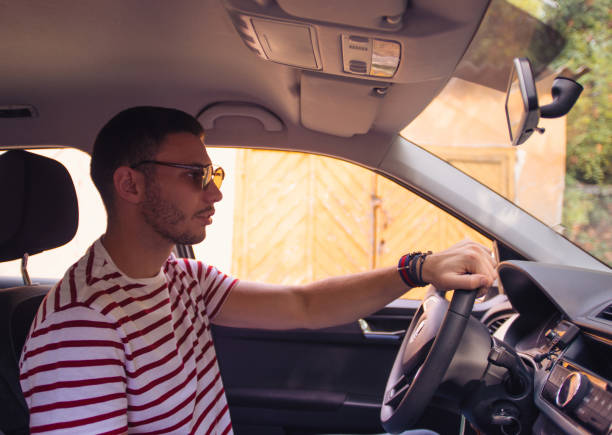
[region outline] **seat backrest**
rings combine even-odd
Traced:
[[[29,434],[29,415],[19,382],[19,370],[18,363],[21,352],[32,322],[43,299],[51,287],[35,285],[0,289],[0,349],[0,394],[0,430],[6,434]]]
[[[65,168],[57,161],[21,150],[12,150],[0,155],[0,201],[3,210],[0,214],[0,262],[22,258],[25,253],[31,255],[63,245],[73,238],[78,225],[78,209],[76,193],[70,176]],[[11,434],[29,434],[29,414],[20,385],[18,361],[31,324],[40,305],[51,286],[32,285],[0,289],[0,433]]]

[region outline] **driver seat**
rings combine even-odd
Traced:
[[[29,412],[20,386],[18,361],[31,324],[41,303],[51,286],[32,285],[26,270],[27,256],[64,245],[74,237],[78,224],[78,207],[76,194],[72,180],[64,166],[52,159],[21,150],[12,150],[0,155],[0,201],[4,206],[0,218],[0,262],[21,259],[24,285],[0,290],[0,404],[0,434],[29,434]]]

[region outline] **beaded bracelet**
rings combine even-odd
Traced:
[[[401,257],[398,263],[398,271],[404,283],[411,287],[419,287],[427,285],[428,283],[422,279],[422,271],[425,258],[433,252],[429,251],[427,252],[412,252]]]

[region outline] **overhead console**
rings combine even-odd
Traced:
[[[287,66],[301,72],[296,75],[301,124],[311,130],[344,137],[368,133],[379,124],[385,130],[397,131],[413,119],[437,94],[450,78],[472,39],[489,4],[489,0],[308,0],[224,0],[224,4],[238,34],[250,52],[264,60]],[[385,100],[393,100],[387,110]]]
[[[294,67],[328,74],[375,80],[383,80],[394,83],[408,83],[450,76],[471,40],[488,5],[489,0],[463,0],[459,1],[437,0],[417,0],[409,2],[405,0],[337,0],[332,2],[323,0],[306,1],[294,0],[225,0],[225,5],[239,34],[248,48],[264,59]]]

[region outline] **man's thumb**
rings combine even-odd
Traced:
[[[485,275],[477,274],[464,274],[456,277],[456,281],[457,285],[453,289],[464,289],[469,290],[487,286],[489,285],[489,279]]]

